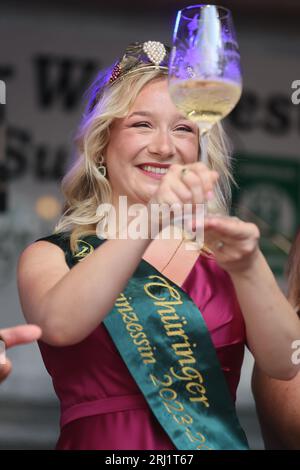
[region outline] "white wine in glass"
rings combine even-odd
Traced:
[[[214,124],[229,114],[236,105],[240,98],[241,94],[241,86],[229,80],[213,80],[189,79],[170,85],[170,92],[173,100],[180,111],[193,121],[198,122],[201,132],[209,131]]]
[[[181,112],[190,119],[198,123],[199,129],[201,152],[201,160],[209,166],[207,151],[209,132],[215,124],[229,114],[239,101],[242,90],[242,78],[240,64],[240,56],[231,14],[228,9],[213,5],[193,5],[178,12],[173,37],[173,46],[170,58],[169,71],[169,89],[172,100]]]

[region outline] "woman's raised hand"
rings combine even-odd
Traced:
[[[159,216],[159,225],[155,225],[157,232],[162,230],[164,226],[174,222],[178,215],[175,216],[175,210],[180,209],[179,217],[181,221],[186,215],[190,216],[195,215],[197,208],[196,204],[202,204],[214,197],[214,188],[219,176],[217,172],[208,169],[206,165],[201,162],[184,165],[178,164],[174,164],[170,166],[168,171],[161,180],[159,185],[156,191],[148,203],[148,209],[152,209],[154,205],[158,205],[162,209]],[[151,230],[153,230],[153,222],[151,222],[152,226]]]
[[[148,203],[165,204],[170,206],[175,203],[177,203],[181,205],[189,203],[194,204],[200,204],[214,197],[213,190],[219,176],[217,172],[208,169],[206,165],[200,162],[196,162],[187,165],[175,164],[171,165],[168,171],[161,180],[161,181],[157,190]]]
[[[209,247],[214,253],[217,261],[220,266],[230,274],[239,274],[248,270],[253,264],[260,254],[259,245],[260,232],[256,224],[245,222],[236,217],[226,216],[209,216],[205,218],[204,226],[205,236],[205,245]]]

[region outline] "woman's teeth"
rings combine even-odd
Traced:
[[[139,167],[142,169],[149,172],[159,174],[163,174],[167,173],[168,169],[166,168],[162,168],[154,167],[146,165]]]

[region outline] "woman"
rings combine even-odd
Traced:
[[[252,380],[252,386],[262,430],[265,445],[267,449],[300,450],[300,431],[299,392],[300,378],[299,374],[290,381],[286,382],[279,380],[275,380],[262,372],[256,364],[254,370]],[[288,299],[300,317],[300,231],[298,231],[290,252],[287,271],[288,277]],[[299,362],[299,355],[300,341],[294,350],[295,356],[295,360]]]
[[[199,161],[198,127],[179,113],[170,98],[167,85],[168,48],[160,43],[150,41],[129,45],[124,55],[106,75],[100,75],[92,87],[90,100],[77,136],[78,159],[63,181],[63,191],[66,199],[65,210],[53,234],[27,247],[21,255],[18,268],[18,283],[23,312],[28,321],[34,321],[42,327],[41,353],[61,403],[61,431],[57,449],[247,449],[247,442],[235,415],[234,403],[246,341],[263,371],[284,381],[294,377],[299,368],[290,362],[290,343],[300,335],[300,327],[295,313],[279,289],[258,246],[259,233],[256,226],[227,216],[230,196],[230,174],[225,139],[221,127],[215,127],[209,142],[209,168]],[[168,218],[163,213],[157,222],[151,212],[153,206],[165,207],[193,205],[194,226],[197,204],[211,201],[222,216],[205,218],[205,249],[185,250],[190,241],[184,232],[178,241],[171,216],[172,235],[167,239],[158,236]],[[136,203],[143,206],[139,223],[152,231],[150,237],[98,237],[96,232],[106,233],[108,217],[98,205],[110,202],[118,214],[120,196],[126,196],[130,210]],[[124,224],[118,221],[117,232],[123,234]],[[125,230],[134,221],[131,212]]]

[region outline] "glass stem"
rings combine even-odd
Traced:
[[[208,156],[208,146],[209,134],[209,130],[202,130],[199,124],[199,142],[201,154],[200,155],[200,161],[209,167]],[[204,218],[208,213],[208,205],[206,200],[203,204],[204,206]]]
[[[206,165],[209,166],[208,157],[208,148],[209,134],[209,130],[204,130],[199,127],[199,141],[201,153],[200,160],[202,162]]]

